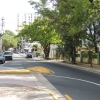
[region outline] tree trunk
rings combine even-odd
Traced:
[[[94,67],[92,65],[92,58],[91,51],[88,51],[89,57],[89,61],[90,67]]]
[[[50,48],[50,44],[47,44],[44,48],[45,59],[49,59]]]
[[[93,67],[92,62],[92,58],[90,56],[90,67]]]
[[[73,45],[72,54],[72,58],[71,56],[72,62],[71,60],[72,64],[76,64],[76,49]]]
[[[95,47],[95,53],[99,52],[98,51],[98,47],[96,45]]]

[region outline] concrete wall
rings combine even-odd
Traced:
[[[56,58],[56,51],[57,45],[52,44],[51,43],[50,48],[49,58]]]
[[[89,58],[88,57],[84,58],[82,58],[81,51],[77,51],[78,55],[77,53],[78,56],[76,58],[76,62],[80,62],[87,63],[89,62]],[[49,57],[54,59],[55,57],[56,59],[56,51],[57,45],[51,45],[50,48],[50,53]],[[100,52],[98,52],[97,55],[94,55],[96,56],[92,59],[92,63],[95,64],[99,64],[100,66]],[[70,60],[66,58],[65,58],[64,60]],[[62,57],[58,59],[62,60],[61,59]]]

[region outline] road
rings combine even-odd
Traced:
[[[71,100],[99,100],[100,98],[100,74],[98,74],[90,72],[84,70],[76,69],[78,68],[73,68],[68,66],[62,65],[58,63],[49,62],[45,61],[40,61],[37,59],[26,59],[24,55],[25,54],[19,54],[16,56],[14,56],[13,61],[6,61],[6,63],[1,66],[16,68],[22,69],[25,68],[38,66],[42,66],[51,70],[55,73],[51,75],[52,74],[44,74],[44,75],[49,81],[52,84],[64,95],[66,94],[66,97],[67,95],[71,97],[73,99],[68,99]]]

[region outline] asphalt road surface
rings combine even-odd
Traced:
[[[25,68],[38,66],[42,66],[46,68],[48,68],[54,72],[54,74],[44,74],[44,76],[48,79],[50,83],[54,85],[64,96],[65,94],[71,97],[73,99],[68,99],[71,100],[100,100],[100,74],[94,73],[87,71],[75,68],[74,68],[56,63],[45,61],[39,61],[41,60],[34,58],[36,59],[26,59],[24,54],[16,54],[15,56],[14,54],[13,61],[6,61],[6,63],[1,66],[16,68],[22,69]]]

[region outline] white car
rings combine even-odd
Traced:
[[[4,54],[5,60],[12,60],[13,59],[12,56],[13,53],[10,51],[5,51]]]

